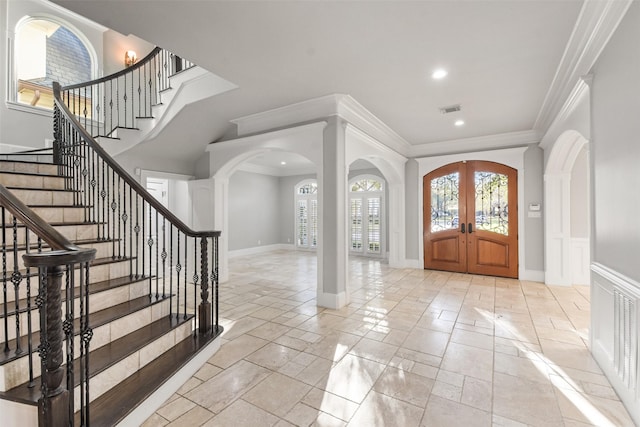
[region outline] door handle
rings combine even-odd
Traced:
[[[468,223],[468,233],[471,234],[473,232],[472,223]]]
[[[465,232],[465,223],[462,223],[461,226],[461,233],[464,234]]]

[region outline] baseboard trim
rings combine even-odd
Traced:
[[[405,268],[423,269],[423,266],[421,261],[416,259],[405,259],[404,264]]]
[[[270,245],[267,245],[248,248],[233,250],[228,252],[228,257],[233,258],[243,256],[252,255],[269,252],[277,250],[295,250],[295,245],[291,244],[274,244]]]
[[[520,274],[520,275],[519,279],[522,280],[540,282],[544,283],[545,281],[545,273],[544,271],[536,270],[528,270],[524,269]]]
[[[325,293],[318,290],[317,295],[317,305],[321,307],[337,310],[343,307],[348,304],[349,300],[347,292],[342,292],[338,294]]]
[[[38,405],[32,405],[1,399],[0,400],[0,414],[2,414],[2,424],[12,426],[38,426]]]
[[[140,426],[154,413],[190,378],[203,366],[206,361],[214,355],[220,347],[221,343],[221,335],[219,335],[194,356],[189,362],[139,405],[116,426],[119,427]]]

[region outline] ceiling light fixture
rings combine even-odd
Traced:
[[[285,161],[281,161],[280,164],[282,165],[286,165],[286,162]]]
[[[464,125],[465,124],[464,120],[459,119],[454,122],[454,125],[459,127]]]
[[[442,69],[436,69],[432,74],[432,78],[437,80],[442,79],[448,75],[448,73],[446,70]]]

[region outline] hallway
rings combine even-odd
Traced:
[[[265,255],[230,259],[230,282],[220,285],[220,313],[225,330],[221,349],[143,425],[148,426],[345,426],[588,426],[633,426],[631,419],[587,349],[589,318],[589,286],[547,287],[541,283],[413,269],[393,269],[376,259],[350,258],[350,305],[338,311],[319,308],[315,304],[316,255],[308,252],[279,251]]]

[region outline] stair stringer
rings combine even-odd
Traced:
[[[238,86],[200,67],[195,66],[170,77],[170,88],[161,93],[162,103],[152,107],[152,118],[137,118],[137,129],[117,129],[112,138],[99,137],[97,139],[100,144],[112,157],[124,152],[141,143],[156,137],[177,115],[185,106],[226,92],[238,88]]]

